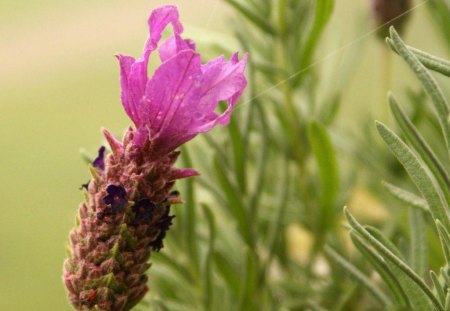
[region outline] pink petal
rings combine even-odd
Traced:
[[[102,133],[103,131],[104,136],[108,143],[112,151],[115,156],[120,156],[123,152],[123,147],[122,143],[113,136],[106,128],[102,128]]]
[[[178,35],[174,35],[168,39],[162,44],[161,45],[158,50],[160,57],[161,61],[164,62],[174,56],[180,51],[188,49],[195,50],[195,43],[191,40],[188,39],[184,40]]]
[[[193,169],[181,169],[173,168],[171,171],[170,181],[174,181],[175,180],[189,177],[201,175],[195,170]]]
[[[227,109],[219,116],[210,120],[210,121],[197,128],[197,132],[204,132],[208,131],[217,124],[225,125],[229,123],[230,114],[246,86],[247,82],[244,73],[247,60],[247,54],[245,54],[242,60],[238,61],[237,52],[229,62],[224,61],[222,57],[216,59],[203,66],[204,77],[202,85],[202,90],[200,106],[204,107],[209,110],[214,111],[219,101],[227,101],[228,105]]]
[[[243,73],[246,63],[246,55],[242,61],[237,61],[236,57],[230,61],[225,61],[223,57],[219,57],[206,65],[200,66],[200,56],[192,50],[184,50],[161,65],[157,70],[151,81],[147,84],[146,96],[150,101],[150,106],[148,118],[146,122],[151,127],[151,135],[154,139],[155,146],[162,152],[169,152],[194,137],[199,133],[208,131],[218,124],[227,124],[232,110],[246,83]],[[219,116],[214,112],[217,103],[222,100],[228,101],[228,107],[224,113]]]
[[[157,45],[161,38],[161,34],[170,22],[172,24],[175,35],[179,34],[184,30],[179,20],[178,9],[174,6],[163,6],[153,11],[148,20],[150,35],[148,39],[142,55],[137,61],[131,56],[118,55],[120,66],[121,96],[123,107],[138,129],[146,126],[142,121],[142,111],[146,109],[148,105],[143,97],[148,79],[147,71],[148,61],[152,51],[156,49]]]
[[[139,119],[137,111],[137,107],[129,100],[130,94],[128,78],[131,70],[131,66],[134,64],[135,60],[133,57],[129,56],[120,55],[116,55],[119,61],[120,67],[120,72],[121,94],[121,100],[123,104],[125,111],[135,124],[137,124]]]
[[[187,134],[193,110],[192,103],[199,101],[199,81],[201,73],[200,65],[201,65],[200,55],[191,50],[184,50],[161,65],[156,71],[154,75],[147,85],[146,96],[150,102],[149,114],[145,117],[150,128],[152,137],[161,142],[161,149],[168,151],[175,149],[178,145],[179,138]]]
[[[156,49],[157,45],[161,38],[162,31],[166,28],[169,23],[171,23],[175,35],[181,34],[183,32],[183,28],[179,20],[179,15],[176,6],[171,5],[167,5],[154,10],[150,16],[148,22],[150,33],[150,38],[146,45],[146,49],[152,50]]]

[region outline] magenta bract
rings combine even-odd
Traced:
[[[201,63],[201,56],[195,49],[195,44],[190,40],[182,39],[181,35],[183,28],[179,20],[178,12],[176,6],[164,6],[153,11],[148,21],[150,33],[144,48],[142,56],[137,60],[130,56],[119,55],[121,82],[121,99],[126,112],[134,123],[137,130],[134,142],[138,146],[144,144],[146,140],[151,139],[155,153],[163,154],[171,151],[200,133],[209,131],[217,124],[225,125],[229,122],[230,114],[247,83],[244,73],[247,55],[239,62],[237,53],[228,61],[221,56],[205,64]],[[147,71],[149,58],[154,50],[158,50],[161,63],[150,78]],[[171,23],[174,34],[160,45],[161,33]],[[215,112],[219,101],[226,101],[228,105],[226,110],[221,115]]]

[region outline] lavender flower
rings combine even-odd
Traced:
[[[198,175],[194,169],[179,169],[172,167],[180,154],[175,149],[200,133],[210,131],[216,124],[227,125],[231,112],[246,85],[246,80],[243,73],[246,65],[246,56],[239,62],[237,53],[228,62],[221,56],[203,65],[200,54],[196,52],[194,42],[181,38],[182,28],[176,7],[164,6],[153,11],[148,21],[150,34],[141,57],[137,60],[129,56],[119,55],[121,86],[121,99],[126,112],[137,128],[129,128],[121,143],[104,128],[103,132],[112,151],[104,157],[104,149],[99,149],[99,155],[91,167],[92,178],[87,188],[85,202],[80,204],[78,225],[70,233],[71,254],[64,264],[64,281],[69,292],[69,301],[79,310],[93,309],[100,310],[129,310],[142,299],[148,289],[146,271],[150,266],[148,262],[152,251],[159,251],[163,246],[163,240],[174,218],[170,213],[171,204],[180,203],[179,193],[171,190],[177,179]],[[150,54],[157,49],[162,63],[149,79],[147,69]],[[171,23],[174,34],[160,45],[161,33]],[[225,101],[229,106],[221,115],[214,112],[219,101]]]

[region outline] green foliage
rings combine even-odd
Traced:
[[[450,0],[429,0],[428,4],[430,11],[433,20],[441,31],[444,39],[445,39],[448,47],[450,50],[450,19],[448,18],[450,15]]]
[[[318,212],[317,222],[318,224],[315,232],[320,233],[321,236],[316,237],[319,239],[325,234],[327,230],[332,228],[333,219],[335,219],[335,209],[340,180],[339,181],[338,167],[334,150],[329,136],[324,126],[316,121],[312,121],[309,126],[308,131],[308,135],[310,146],[318,165],[320,180],[320,187],[321,191],[319,200],[320,208]]]
[[[408,255],[409,262],[405,261],[401,253],[379,231],[372,232],[360,225],[346,208],[344,212],[350,224],[350,235],[355,245],[361,253],[372,265],[392,291],[396,305],[416,310],[446,310],[450,307],[447,293],[450,285],[448,274],[450,241],[448,232],[449,228],[449,188],[448,166],[444,165],[399,105],[392,95],[389,95],[389,103],[393,114],[409,145],[384,124],[377,122],[377,128],[380,135],[388,147],[405,169],[413,182],[422,195],[423,199],[401,188],[385,183],[387,190],[396,197],[410,206],[410,251]],[[434,105],[444,138],[448,139],[448,103],[438,85],[430,73],[425,67],[444,74],[449,69],[448,62],[439,60],[433,56],[405,45],[393,28],[390,29],[391,37],[388,42],[392,49],[403,58],[418,78],[431,98]],[[445,259],[445,263],[441,262],[440,277],[435,272],[430,271],[433,289],[427,285],[428,280],[424,278],[424,273],[428,269],[428,241],[425,228],[431,224],[425,221],[425,217],[432,219],[431,223],[434,240],[440,240],[441,254]],[[440,65],[434,65],[430,62],[435,62]]]

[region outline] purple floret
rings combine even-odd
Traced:
[[[138,223],[150,223],[152,219],[153,215],[154,210],[155,212],[156,205],[149,200],[148,198],[146,198],[139,200],[132,208],[132,209],[135,214],[135,222]]]
[[[128,202],[126,198],[126,192],[124,188],[125,187],[113,185],[108,185],[106,189],[106,190],[108,194],[103,199],[104,204],[106,205],[110,205],[111,209],[111,212],[114,214],[120,211]]]
[[[98,155],[96,159],[93,162],[93,166],[102,170],[104,170],[105,166],[104,159],[105,147],[103,146],[101,146],[98,151]]]
[[[167,206],[163,214],[155,225],[155,227],[160,229],[158,230],[160,230],[158,235],[154,241],[150,243],[150,245],[153,249],[155,251],[159,252],[162,247],[163,249],[163,240],[173,221],[174,215],[169,215],[170,211],[170,206],[171,205]]]

